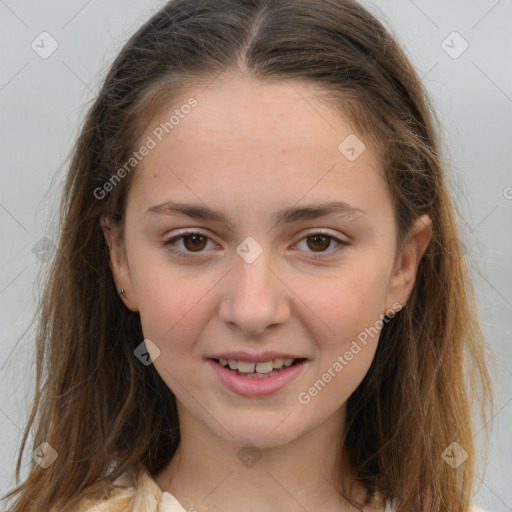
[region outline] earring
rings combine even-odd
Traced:
[[[121,296],[125,295],[125,291],[124,288],[122,288],[119,293],[120,293]]]

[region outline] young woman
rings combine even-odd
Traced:
[[[485,358],[487,349],[479,324],[469,272],[459,247],[456,207],[449,193],[436,118],[419,77],[401,49],[379,21],[353,0],[176,0],[164,6],[126,44],[111,69],[83,127],[72,158],[62,206],[62,231],[39,315],[37,392],[18,461],[17,480],[27,435],[35,427],[34,460],[29,476],[9,494],[14,512],[41,511],[320,511],[469,512],[471,506],[476,458],[471,410],[476,404],[484,420],[493,404]]]

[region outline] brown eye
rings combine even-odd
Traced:
[[[349,243],[335,236],[325,232],[319,231],[317,232],[311,232],[302,238],[297,245],[297,248],[307,254],[310,259],[324,259],[335,256],[341,252]]]
[[[332,238],[328,236],[320,234],[314,234],[316,235],[311,235],[307,237],[307,244],[310,249],[314,251],[324,251],[329,248]]]
[[[183,240],[184,247],[191,252],[200,251],[206,246],[207,240],[205,236],[198,234],[194,234],[190,235],[182,236]]]
[[[184,257],[192,257],[196,255],[199,256],[208,252],[208,243],[215,245],[213,241],[207,236],[199,232],[186,232],[162,242],[162,245],[166,247],[171,252],[177,256]]]

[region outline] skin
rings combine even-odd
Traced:
[[[398,304],[405,305],[416,279],[417,267],[431,237],[429,217],[418,218],[399,253],[395,249],[397,236],[392,203],[375,153],[369,143],[356,161],[349,161],[337,148],[355,130],[348,121],[318,99],[313,88],[300,83],[255,81],[237,73],[221,77],[196,96],[198,104],[143,160],[134,174],[128,197],[123,237],[104,218],[103,227],[111,248],[111,266],[118,289],[124,288],[123,302],[129,309],[139,312],[145,337],[161,350],[153,365],[176,396],[182,439],[175,458],[154,478],[162,490],[171,492],[185,508],[229,512],[242,510],[353,510],[334,487],[338,441],[345,422],[346,402],[366,374],[376,351],[378,336],[369,339],[367,345],[307,404],[299,403],[297,395],[306,390],[349,349],[353,340]],[[204,359],[211,354],[236,350],[278,350],[309,359],[299,376],[278,392],[268,397],[249,398],[233,393],[222,384]],[[274,224],[272,216],[277,209],[327,202],[340,199],[367,212],[358,216],[328,216],[286,224]],[[232,228],[221,222],[146,212],[150,207],[172,200],[199,204],[223,212]],[[190,240],[175,239],[174,248],[192,256],[184,259],[173,254],[162,242],[183,233],[182,228],[197,229],[208,237],[195,252]],[[246,263],[235,250],[248,235],[254,238],[264,251],[254,262]],[[260,459],[251,468],[244,465],[237,455],[246,442]],[[310,241],[311,232],[320,229],[348,244]],[[161,120],[167,119],[185,100],[161,111]],[[344,461],[341,479],[350,484],[350,469]],[[363,490],[356,482],[352,496],[361,499]],[[141,138],[149,136],[159,120]]]

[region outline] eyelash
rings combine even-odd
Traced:
[[[316,260],[325,259],[342,250],[345,246],[350,245],[345,241],[340,239],[326,232],[320,230],[308,233],[299,240],[300,242],[310,237],[320,235],[338,243],[338,245],[335,249],[318,253],[312,252],[311,258]],[[196,257],[195,254],[200,255],[203,251],[194,252],[178,250],[174,248],[171,248],[172,244],[176,241],[192,235],[199,235],[211,240],[206,234],[199,231],[187,231],[189,232],[184,232],[179,235],[163,241],[162,245],[166,247],[172,253],[179,257],[186,258],[192,258]]]

